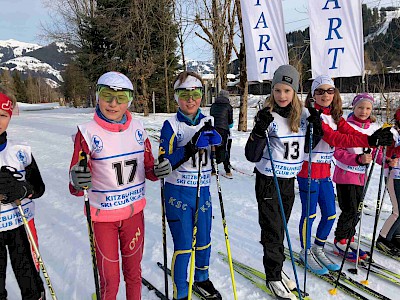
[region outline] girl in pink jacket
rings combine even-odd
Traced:
[[[350,247],[346,257],[347,260],[355,262],[357,258],[357,243],[354,242],[354,235],[356,231],[356,226],[359,220],[358,215],[358,208],[362,197],[365,180],[365,173],[368,166],[371,162],[377,150],[375,148],[371,153],[370,149],[364,148],[336,148],[334,155],[336,162],[336,166],[334,171],[333,180],[336,184],[336,189],[338,198],[339,206],[342,212],[339,217],[335,231],[334,252],[339,255],[344,256],[347,244],[348,238],[351,238]],[[369,135],[379,129],[379,125],[375,124],[376,118],[371,115],[375,98],[366,93],[360,93],[352,101],[353,111],[348,117],[347,122],[354,128],[362,133]],[[368,257],[367,253],[360,249],[359,252],[359,258],[364,260]],[[382,164],[382,152],[378,153],[377,162]],[[387,158],[389,165],[391,160]]]

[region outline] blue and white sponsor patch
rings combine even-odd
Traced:
[[[26,153],[22,150],[19,150],[16,155],[19,162],[20,161],[23,165],[27,165],[28,157]]]
[[[137,142],[138,142],[139,145],[143,145],[144,143],[143,131],[139,129],[137,129],[135,133],[135,137]]]
[[[93,135],[92,140],[92,145],[93,151],[97,152],[95,153],[100,153],[103,149],[103,143],[102,139],[98,136],[97,135]]]

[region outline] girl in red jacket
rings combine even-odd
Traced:
[[[356,226],[358,222],[358,208],[363,194],[363,190],[365,182],[365,171],[375,155],[376,149],[370,153],[362,148],[338,148],[335,149],[334,156],[336,160],[336,165],[333,177],[333,180],[336,184],[339,206],[342,212],[339,217],[335,231],[334,252],[339,255],[344,256],[348,240],[351,236],[351,241],[349,250],[346,256],[347,260],[355,262],[357,258],[357,243],[354,242],[354,235],[356,231]],[[360,132],[369,135],[379,129],[379,126],[375,123],[376,119],[371,113],[373,108],[374,98],[367,93],[360,93],[352,100],[353,111],[346,120],[354,128]],[[359,258],[365,260],[368,256],[365,251],[359,249]],[[392,168],[397,162],[397,159],[393,160],[386,158],[386,160]],[[377,162],[382,164],[382,152],[378,153]]]
[[[100,288],[101,300],[115,300],[118,292],[120,279],[120,267],[119,258],[121,253],[124,279],[126,283],[126,300],[141,300],[141,265],[144,243],[144,217],[143,210],[146,204],[145,191],[145,178],[154,181],[168,175],[172,170],[170,163],[167,159],[155,166],[150,143],[143,125],[138,120],[134,120],[128,110],[132,100],[133,86],[130,80],[123,74],[116,72],[107,72],[99,78],[96,88],[96,98],[98,102],[93,120],[79,126],[75,139],[73,156],[71,161],[70,174],[71,179],[70,188],[71,195],[83,196],[83,189],[88,188],[97,262],[100,279]],[[81,150],[89,156],[89,168],[80,165],[79,158]]]
[[[308,155],[303,164],[302,169],[298,175],[298,180],[302,205],[302,214],[299,226],[299,230],[302,249],[300,257],[305,262],[305,254],[307,250],[307,268],[318,274],[327,274],[329,270],[339,270],[339,266],[332,262],[324,253],[324,245],[334,223],[336,216],[334,188],[332,182],[330,172],[330,165],[334,152],[334,147],[375,147],[379,145],[391,145],[393,137],[390,132],[390,128],[378,130],[370,136],[359,132],[350,126],[343,118],[342,101],[339,92],[335,87],[333,80],[329,77],[324,75],[318,77],[313,81],[311,91],[306,100],[306,106],[310,106],[310,99],[314,97],[315,103],[315,108],[320,110],[321,114],[323,134],[323,138],[316,145],[312,152],[312,158],[309,213],[308,217],[306,207],[308,199]],[[321,211],[321,219],[317,229],[315,241],[312,247],[310,242],[312,225],[316,217],[316,213],[317,203]],[[306,220],[309,220],[308,231],[306,230],[307,226]]]

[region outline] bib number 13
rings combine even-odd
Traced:
[[[293,159],[298,159],[300,154],[299,153],[299,142],[295,141],[291,142],[293,143],[285,142],[284,144],[285,148],[284,159],[288,159],[286,160]]]

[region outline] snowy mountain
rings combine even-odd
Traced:
[[[191,60],[187,60],[186,63],[187,67],[187,71],[190,71],[195,72],[199,74],[213,74],[214,72],[214,65],[212,61],[203,61]],[[182,64],[182,62],[179,63]]]
[[[70,61],[73,56],[76,52],[77,48],[71,45],[68,45],[64,43],[52,43],[45,46],[41,46],[37,44],[27,43],[22,42],[10,39],[12,40],[0,41],[0,69],[7,69],[11,71],[18,70],[21,74],[23,78],[29,74],[35,77],[38,76],[45,78],[53,84],[51,85],[59,85],[63,80],[61,72]]]

